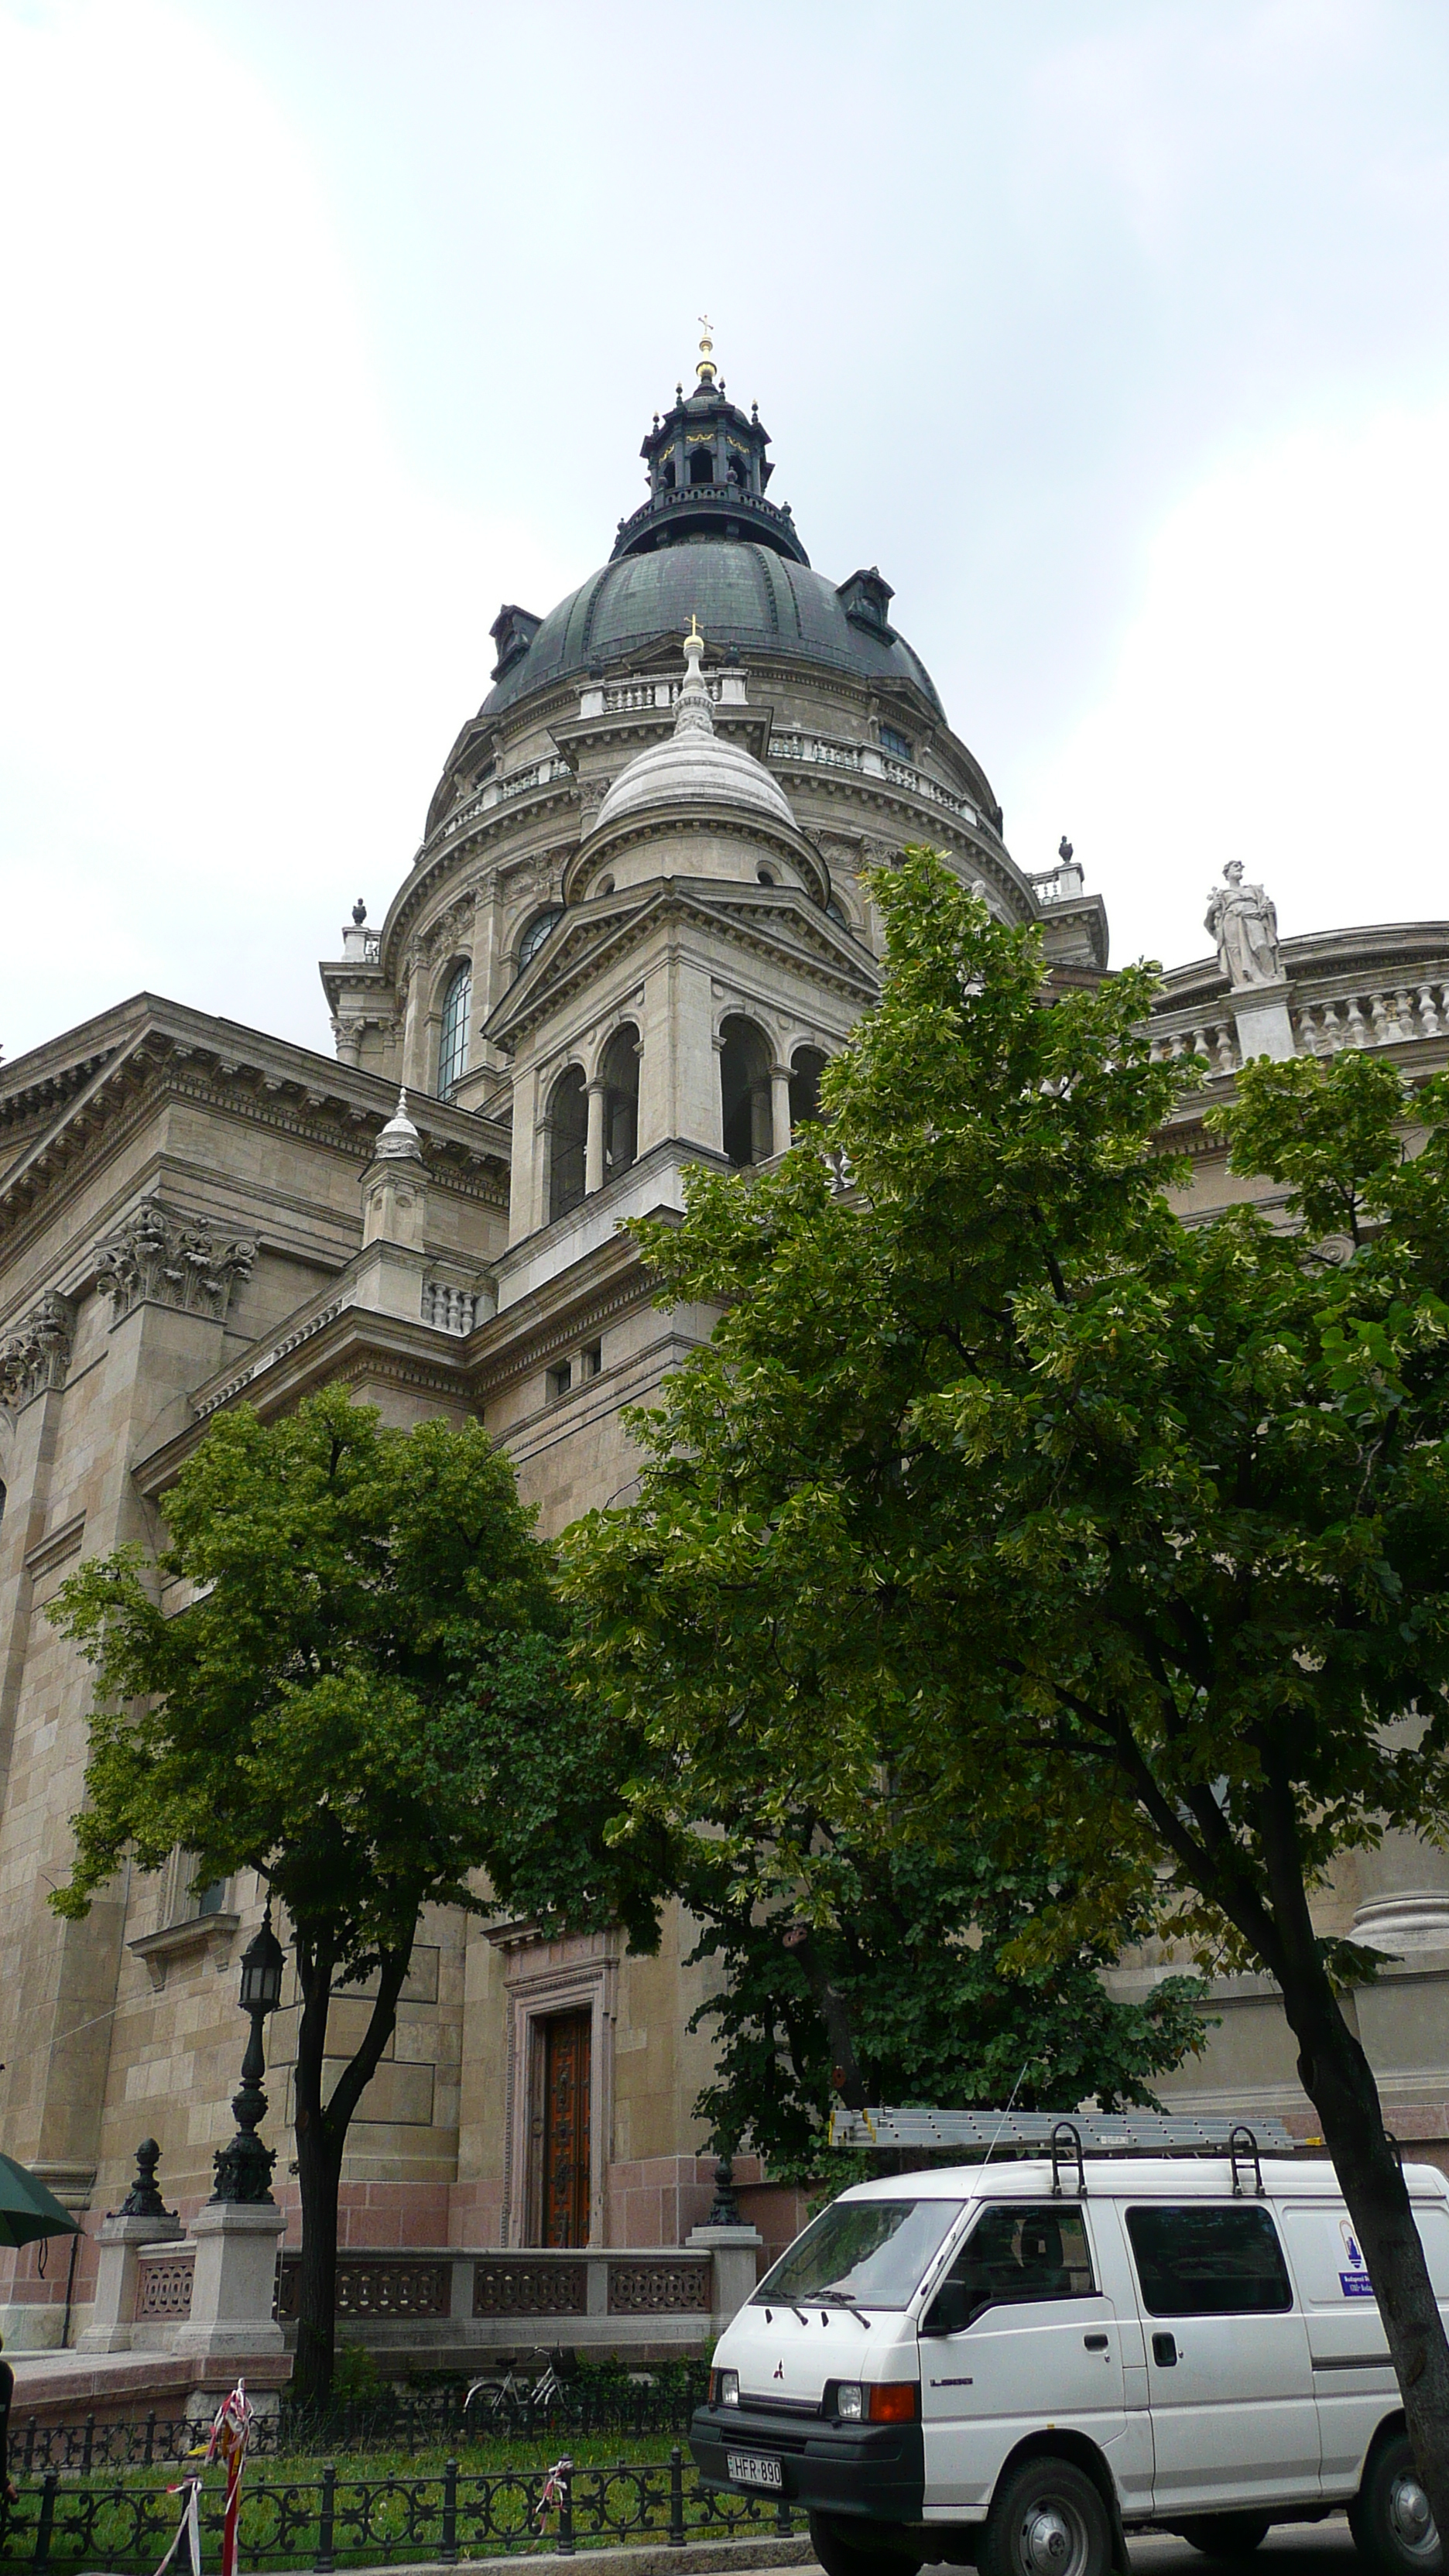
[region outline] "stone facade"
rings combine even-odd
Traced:
[[[614,561],[548,619],[504,611],[494,691],[455,745],[417,853],[378,930],[358,905],[323,973],[336,1060],[140,995],[0,1073],[0,1915],[4,2144],[88,2217],[75,2269],[0,2255],[0,2323],[12,2347],[54,2345],[92,2323],[95,2232],[126,2191],[138,2137],[156,2134],[168,2201],[188,2224],[205,2201],[245,2038],[234,1971],[261,1909],[251,1880],[197,1892],[184,1854],[156,1878],[124,1873],[80,1926],[61,1925],[43,1900],[67,1870],[84,1763],[89,1675],[43,1616],[58,1584],[83,1557],[160,1539],[166,1487],[220,1407],[246,1400],[269,1414],[336,1380],[396,1422],[477,1416],[506,1447],[545,1532],[629,1491],[635,1465],[622,1420],[709,1327],[707,1314],[657,1311],[618,1220],[680,1204],[686,1166],[758,1163],[785,1145],[821,1067],[875,994],[881,941],[863,872],[912,841],[931,840],[1004,920],[1040,922],[1059,982],[1105,970],[1106,918],[1069,853],[1034,879],[1010,858],[990,785],[888,618],[890,589],[873,569],[835,587],[809,569],[789,514],[764,498],[764,433],[725,403],[710,368],[649,450],[651,499],[622,526]],[[588,2138],[585,2232],[596,2247],[679,2247],[710,2210],[714,2176],[691,2106],[709,2071],[709,2038],[686,2027],[706,1988],[677,1919],[655,1960],[437,1911],[423,1925],[392,2042],[355,2123],[343,2192],[343,2249],[498,2249],[536,2243],[540,2052],[566,2019],[577,2043]],[[1247,1012],[1275,1007],[1287,1045],[1382,1045],[1427,1068],[1449,1054],[1449,925],[1284,940],[1280,976],[1239,993],[1215,960],[1167,978],[1158,1043],[1207,1054],[1213,1091],[1231,1087]],[[1333,1915],[1392,1937],[1407,1959],[1360,2011],[1394,2109],[1417,2134],[1443,2131],[1449,2094],[1449,1873],[1409,1842],[1334,1889]],[[1274,1999],[1243,1986],[1183,2098],[1302,2111]],[[288,2129],[296,2000],[290,1989],[268,2031],[270,2120],[290,2249],[298,2242]],[[1228,1183],[1194,1107],[1182,1121],[1199,1177],[1185,1214],[1220,1204]],[[790,2232],[792,2207],[743,2168],[745,2206],[771,2242]],[[136,2263],[153,2304],[181,2294],[165,2247]],[[705,445],[719,481],[680,489],[674,464]],[[335,2039],[349,2048],[367,2010],[364,1994],[339,1999]],[[694,606],[706,632],[680,660]]]

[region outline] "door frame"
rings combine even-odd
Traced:
[[[507,1955],[504,2208],[501,2233],[504,2249],[528,2246],[528,2144],[532,2058],[544,2040],[533,2024],[578,2009],[591,2014],[589,2128],[590,2176],[588,2245],[606,2242],[608,2166],[612,2149],[614,2029],[616,2024],[620,1934],[613,1932],[548,1942],[535,1936],[511,1943]]]

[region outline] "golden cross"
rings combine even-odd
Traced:
[[[704,641],[698,630],[696,615],[692,611],[689,640]]]
[[[702,315],[697,317],[707,338],[712,338],[712,326],[707,316]]]

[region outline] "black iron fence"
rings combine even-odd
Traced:
[[[272,2483],[247,2475],[240,2518],[241,2559],[245,2569],[310,2569],[323,2576],[338,2568],[423,2560],[452,2564],[465,2557],[546,2551],[564,2554],[651,2538],[682,2547],[692,2536],[724,2537],[745,2531],[790,2537],[793,2517],[786,2501],[708,2492],[678,2446],[664,2463],[628,2467],[467,2474],[451,2459],[440,2476],[352,2477],[329,2465],[314,2478]],[[161,2485],[74,2483],[55,2468],[20,2481],[20,2502],[4,2515],[0,2565],[39,2571],[85,2566],[129,2571],[154,2569],[176,2532],[184,2498]],[[205,2559],[214,2559],[223,2518],[220,2480],[214,2477],[199,2507]],[[188,2576],[184,2541],[173,2566]]]
[[[660,2385],[565,2380],[552,2394],[541,2397],[503,2377],[489,2383],[466,2411],[463,2385],[339,2402],[317,2410],[288,2405],[255,2421],[252,2446],[254,2457],[300,2457],[385,2449],[410,2454],[480,2439],[617,2436],[664,2439],[686,2435],[693,2411],[705,2398],[708,2374],[701,2367]],[[208,2428],[189,2417],[163,2417],[151,2411],[145,2418],[116,2423],[97,2422],[93,2415],[61,2425],[11,2419],[9,2473],[142,2467],[179,2461]]]

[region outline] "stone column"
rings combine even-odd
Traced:
[[[597,1080],[588,1084],[586,1097],[587,1115],[585,1193],[592,1194],[602,1187],[604,1179],[605,1128],[605,1090],[603,1084]]]
[[[717,2337],[751,2296],[757,2284],[759,2252],[765,2242],[757,2229],[749,2224],[729,2226],[702,2225],[693,2229],[687,2240],[689,2248],[707,2248],[713,2255],[712,2330]]]
[[[99,2264],[92,2320],[78,2338],[78,2349],[89,2354],[130,2350],[133,2345],[140,2246],[181,2239],[185,2232],[179,2216],[165,2212],[148,2216],[107,2215],[98,2229]]]
[[[286,2215],[274,2203],[208,2202],[191,2222],[196,2254],[190,2314],[173,2339],[173,2354],[206,2365],[244,2356],[282,2353],[284,2333],[273,2317],[278,2241],[286,2226]]]
[[[773,1152],[778,1155],[788,1151],[792,1140],[790,1101],[790,1069],[787,1065],[773,1064],[771,1070],[772,1120],[773,1126]]]
[[[757,1164],[767,1160],[775,1149],[773,1133],[772,1087],[770,1078],[755,1078],[750,1087],[751,1131],[751,1160]]]

